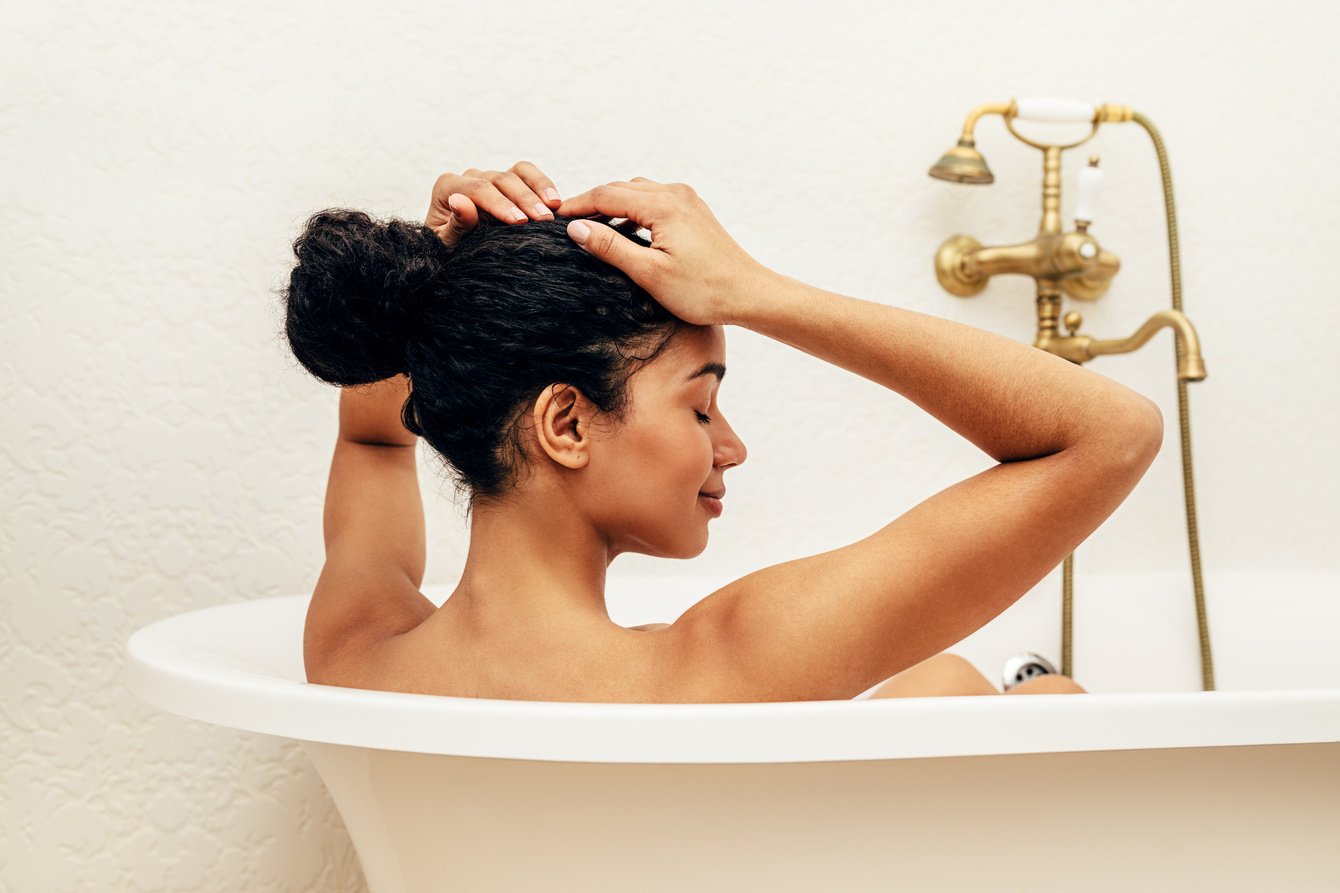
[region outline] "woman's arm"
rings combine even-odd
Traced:
[[[401,409],[410,392],[409,378],[401,374],[380,382],[357,388],[342,388],[339,409],[339,438],[356,443],[386,445],[412,446],[417,445],[418,437],[403,427],[400,416]]]
[[[747,327],[884,386],[907,398],[1002,463],[1049,456],[1078,444],[1123,450],[1129,441],[1138,455],[1162,435],[1162,418],[1156,404],[1125,386],[1049,353],[990,332],[926,314],[833,293],[774,272],[753,259],[732,239],[697,193],[684,184],[662,184],[640,177],[597,187],[563,202],[559,214],[576,217],[595,213],[625,217],[653,230],[653,247],[641,247],[598,222],[573,220],[567,230],[589,253],[621,269],[678,318],[697,325],[733,324]],[[1138,421],[1134,433],[1122,428],[1133,417]]]
[[[336,561],[340,566],[402,571],[418,590],[427,561],[423,505],[418,483],[416,457],[418,437],[403,427],[399,411],[410,390],[407,376],[398,375],[384,381],[357,388],[342,388],[339,407],[339,429],[326,495],[323,524],[328,566]]]
[[[625,271],[679,318],[702,325],[735,323],[876,382],[906,398],[983,450],[999,464],[940,491],[854,544],[760,569],[710,594],[688,609],[666,634],[681,650],[672,694],[677,701],[805,700],[852,696],[932,656],[980,628],[1027,593],[1101,524],[1136,485],[1161,448],[1164,421],[1157,405],[1128,387],[1041,350],[949,320],[826,291],[769,271],[738,247],[690,187],[639,180],[602,186],[566,202],[559,212],[571,216],[593,212],[627,217],[652,230],[654,248],[639,246],[591,221],[572,221],[568,231],[588,251]],[[819,457],[831,465],[842,458],[829,444]]]
[[[1141,479],[1162,446],[1163,422],[1158,405],[1127,387],[1042,350],[948,320],[834,293],[785,277],[769,277],[735,321],[897,392],[979,447],[998,464],[938,492],[856,543],[758,570],[707,596],[681,616],[688,653],[703,656],[696,692],[718,693],[720,700],[803,700],[853,696],[939,653],[985,625],[1023,597],[1110,516]],[[715,674],[732,677],[728,688],[713,680]]]
[[[346,574],[370,572],[375,576],[400,571],[416,589],[421,585],[426,564],[426,546],[423,505],[418,482],[416,458],[418,438],[401,425],[399,413],[409,389],[408,379],[402,374],[358,389],[342,388],[339,409],[339,430],[326,493],[323,524],[328,570],[332,565]],[[412,601],[435,607],[420,593]]]
[[[326,556],[308,611],[304,639],[304,651],[309,680],[335,678],[336,666],[366,666],[372,646],[413,629],[437,609],[420,590],[426,563],[425,523],[416,467],[417,437],[402,427],[398,413],[409,388],[404,375],[368,386],[342,389],[339,410],[339,428],[326,491],[323,522]]]
[[[752,285],[732,321],[898,392],[984,451],[997,462],[1013,462],[1049,456],[1074,447],[1151,457],[1162,437],[1162,415],[1156,403],[1122,384],[1052,354],[992,332],[907,309],[838,294],[769,271]],[[1096,491],[1124,488],[1121,497],[1140,477],[1128,481],[1096,482]]]

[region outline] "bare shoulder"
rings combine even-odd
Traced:
[[[816,694],[812,686],[804,693],[788,682],[791,677],[811,675],[803,664],[779,658],[778,654],[763,654],[751,643],[769,636],[772,623],[786,623],[788,619],[772,610],[765,623],[757,616],[752,624],[744,616],[749,603],[765,600],[767,591],[783,591],[791,585],[787,563],[753,572],[714,591],[693,604],[662,635],[667,671],[661,690],[664,701],[702,703],[801,700],[844,697],[839,694]],[[790,624],[795,631],[805,620],[792,617]],[[760,685],[760,680],[771,677],[771,685]]]
[[[964,612],[962,602],[925,596],[934,586],[917,586],[904,568],[903,585],[897,583],[900,572],[894,546],[875,539],[760,569],[711,593],[687,610],[664,636],[673,639],[672,679],[666,682],[666,700],[688,702],[760,702],[848,700],[946,648],[990,619],[992,607],[979,601]],[[905,595],[902,599],[889,598],[895,590]]]
[[[763,568],[719,588],[688,608],[663,636],[670,656],[662,692],[666,701],[703,703],[849,700],[922,658],[900,658],[897,641],[868,616],[862,617],[861,607],[877,610],[876,606],[851,597],[850,580],[862,555],[853,545]]]
[[[1130,442],[1114,447],[1104,441],[1082,449],[998,465],[940,491],[862,539],[842,547],[762,568],[718,589],[691,607],[662,636],[672,640],[677,684],[670,689],[674,699],[689,701],[776,701],[850,699],[878,683],[949,648],[999,615],[1045,577],[1119,505],[1156,455],[1162,432],[1145,437],[1147,415],[1128,426],[1114,426]]]

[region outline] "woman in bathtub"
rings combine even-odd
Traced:
[[[377,221],[358,211],[330,210],[313,215],[295,244],[296,262],[286,294],[286,332],[294,355],[314,376],[344,388],[324,513],[326,559],[307,614],[304,649],[308,681],[349,687],[487,698],[609,702],[748,702],[853,698],[877,685],[873,697],[1000,694],[969,662],[943,651],[986,624],[1032,588],[1109,516],[1138,482],[1161,447],[1162,417],[1155,403],[1106,377],[1002,336],[920,313],[829,292],[767,269],[740,248],[691,187],[642,179],[610,183],[563,201],[537,167],[522,161],[505,172],[468,171],[438,178],[425,224]],[[719,404],[727,325],[744,326],[882,385],[910,400],[990,455],[998,464],[930,497],[854,544],[757,570],[698,601],[673,623],[627,629],[609,619],[604,598],[607,567],[625,551],[681,560],[701,554],[722,507],[726,472],[746,461],[747,451]],[[426,535],[415,459],[420,436],[438,453],[469,504],[469,553],[459,584],[440,609],[421,594]],[[1006,693],[1085,691],[1055,673],[1012,688]],[[796,436],[815,436],[797,415]],[[627,217],[619,229],[599,221]],[[840,467],[838,452],[820,458]]]

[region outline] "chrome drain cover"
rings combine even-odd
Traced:
[[[1031,652],[1024,652],[1008,659],[1004,665],[1003,674],[1003,686],[1006,691],[1017,685],[1039,676],[1058,673],[1057,669],[1045,658],[1038,654]]]

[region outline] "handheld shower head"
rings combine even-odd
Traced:
[[[995,179],[980,152],[975,148],[975,144],[971,138],[961,138],[956,146],[947,151],[928,172],[930,176],[948,181],[971,184],[991,184]]]

